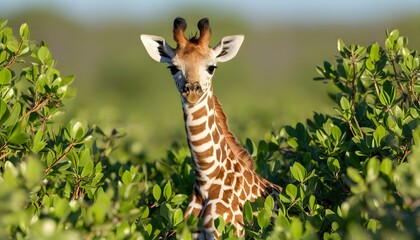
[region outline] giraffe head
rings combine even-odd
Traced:
[[[186,38],[184,34],[187,27],[185,19],[179,17],[174,20],[173,29],[173,36],[177,44],[176,48],[172,48],[163,37],[151,35],[141,35],[141,40],[152,59],[162,63],[167,63],[175,82],[177,88],[181,95],[183,103],[193,105],[199,101],[206,91],[211,88],[212,79],[218,62],[226,62],[233,58],[237,53],[244,39],[244,35],[236,35],[223,37],[220,43],[213,48],[208,46],[211,36],[211,30],[208,18],[203,18],[198,22],[199,36],[195,36],[191,38]]]

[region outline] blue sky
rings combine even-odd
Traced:
[[[79,21],[87,23],[92,23],[116,19],[124,19],[141,21],[159,18],[167,18],[172,19],[175,14],[184,10],[216,10],[224,14],[234,14],[250,21],[268,21],[282,21],[306,24],[329,22],[354,22],[368,20],[377,20],[388,19],[406,14],[420,13],[420,0],[305,0],[262,0],[258,1],[230,0],[195,1],[191,0],[154,0],[150,1],[136,0],[16,0],[1,0],[0,16],[7,17],[23,9],[38,8],[48,8]]]

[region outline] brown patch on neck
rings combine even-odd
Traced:
[[[217,122],[220,124],[222,131],[227,143],[234,154],[235,156],[251,170],[255,170],[255,164],[247,150],[239,143],[237,139],[229,129],[227,123],[227,118],[222,109],[220,103],[215,95],[213,95],[215,109]]]
[[[203,116],[207,115],[207,110],[205,106],[203,106],[203,107],[196,111],[192,113],[192,120],[195,120],[201,118]]]

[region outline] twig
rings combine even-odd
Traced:
[[[64,153],[58,158],[46,169],[45,169],[44,173],[47,174],[48,174],[48,172],[62,160],[74,147],[76,145],[73,143],[71,144],[70,144]]]
[[[397,70],[395,65],[396,65],[395,61],[395,57],[393,54],[391,57],[391,61],[394,73],[394,80],[397,84],[401,90],[403,94],[406,92],[403,86],[399,80],[398,82],[397,74]],[[410,97],[411,99],[411,96]]]
[[[356,61],[353,50],[351,53],[352,69],[353,75],[352,84],[351,103],[351,107],[353,114],[353,120],[363,140],[364,136],[364,135],[362,131],[361,130],[360,126],[356,117],[356,111],[355,106],[357,87],[356,65]],[[350,122],[350,127],[352,130],[352,125]],[[353,134],[356,134],[353,128]]]
[[[0,160],[1,160],[8,156],[12,151],[10,149],[9,151],[1,155],[0,156]]]
[[[80,194],[83,189],[80,187],[80,183],[81,181],[79,177],[78,176],[74,187],[74,191],[72,195],[71,200],[77,200],[79,198]]]
[[[4,145],[0,147],[0,152],[6,148],[7,146],[7,142],[3,144]]]
[[[22,119],[28,117],[30,114],[37,111],[46,105],[47,105],[50,99],[48,98],[46,99],[40,103],[35,105],[34,107],[27,112],[25,112],[27,113],[20,118]]]
[[[23,38],[19,43],[18,47],[18,51],[17,49],[15,56],[14,54],[13,56],[7,63],[3,65],[3,68],[7,68],[11,66],[16,60],[18,56],[20,53],[23,43]]]

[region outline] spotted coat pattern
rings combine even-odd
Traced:
[[[219,233],[215,230],[214,221],[217,217],[222,216],[225,222],[234,224],[236,236],[244,236],[243,221],[243,206],[246,201],[254,201],[257,197],[261,197],[281,191],[281,187],[275,185],[264,179],[255,173],[252,161],[247,151],[238,143],[233,135],[227,127],[226,119],[218,99],[213,94],[211,87],[196,105],[191,106],[187,104],[183,105],[186,132],[189,145],[194,162],[196,180],[193,190],[191,201],[185,213],[186,218],[191,214],[202,219],[203,229],[195,235],[200,239],[208,239],[219,238]]]

